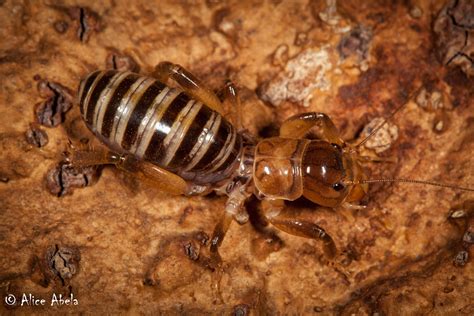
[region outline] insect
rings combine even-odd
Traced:
[[[249,219],[243,204],[253,193],[262,199],[262,209],[265,219],[278,229],[294,235],[321,240],[326,254],[331,257],[336,254],[335,243],[322,227],[310,222],[295,218],[285,209],[284,200],[297,200],[302,196],[319,205],[334,208],[339,206],[357,208],[356,204],[368,191],[368,184],[372,182],[413,182],[474,191],[470,189],[426,181],[402,179],[367,180],[361,165],[365,157],[359,155],[357,148],[347,144],[340,138],[338,130],[326,114],[313,112],[293,116],[281,124],[279,136],[257,141],[243,131],[240,121],[240,102],[233,84],[229,83],[225,85],[222,101],[193,75],[180,66],[169,62],[162,62],[155,68],[152,77],[145,77],[131,72],[97,71],[90,74],[81,82],[78,95],[81,115],[89,128],[111,151],[75,150],[69,160],[75,166],[110,164],[135,174],[142,179],[153,181],[158,188],[169,193],[191,195],[208,193],[214,191],[228,196],[224,214],[215,227],[211,241],[211,253],[216,262],[220,258],[218,251],[231,222],[244,223]],[[224,115],[224,105],[232,106],[237,114],[232,125]],[[319,129],[318,139],[309,139],[305,136],[315,127]],[[180,88],[174,88],[166,84],[172,78]],[[363,144],[380,126],[358,145]]]

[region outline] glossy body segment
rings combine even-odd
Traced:
[[[344,200],[348,194],[349,188],[343,185],[338,185],[347,177],[345,165],[347,160],[342,150],[338,145],[334,145],[324,141],[316,140],[312,140],[306,148],[302,162],[303,176],[304,196],[314,202],[324,206],[333,207],[340,205]]]
[[[303,195],[313,202],[323,206],[331,207],[335,207],[362,199],[368,190],[368,184],[355,184],[348,186],[344,183],[366,179],[359,162],[360,156],[351,149],[346,147],[336,127],[329,117],[325,113],[312,112],[295,115],[286,120],[282,125],[280,129],[280,136],[298,139],[306,136],[310,131],[315,132],[319,140],[311,140],[306,149],[303,157],[301,167],[303,171],[303,184],[304,190]]]
[[[222,180],[234,165],[240,153],[242,145],[240,136],[235,129],[221,114],[179,89],[171,88],[156,79],[128,72],[106,71],[100,71],[89,74],[82,82],[79,91],[79,98],[81,113],[89,128],[111,149],[120,153],[127,153],[173,172],[187,180],[199,183],[201,179],[207,183]]]
[[[257,145],[255,150],[254,171],[254,181],[256,189],[267,198],[274,199],[295,200],[303,195],[303,180],[301,167],[304,153],[306,147],[311,141],[304,139],[292,139],[275,137],[260,141]]]

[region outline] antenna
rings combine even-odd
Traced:
[[[355,185],[353,184],[376,183],[381,183],[396,182],[416,184],[422,184],[440,187],[447,188],[455,189],[465,191],[474,192],[473,188],[462,187],[454,185],[448,184],[439,183],[431,181],[408,179],[399,178],[397,179],[394,178],[390,179],[374,179],[351,181],[343,181],[344,184]],[[376,128],[371,131],[371,133],[355,146],[353,147],[356,148],[364,144],[371,137],[378,132],[378,130],[382,127],[391,119],[405,106],[410,102],[414,96],[420,89],[418,88],[411,94],[406,102],[399,106],[380,124]]]
[[[369,138],[370,138],[375,134],[390,120],[394,117],[396,113],[398,113],[401,109],[407,105],[419,89],[416,89],[409,97],[407,101],[396,108],[389,116],[384,119],[384,121],[371,131],[369,135],[365,137],[362,141],[357,144],[357,145],[353,147],[356,148],[362,145],[367,142]]]
[[[474,192],[474,189],[470,188],[457,186],[455,185],[439,183],[431,181],[416,180],[410,179],[369,179],[367,180],[351,181],[347,181],[343,182],[346,184],[350,184],[354,185],[355,184],[374,183],[395,182],[409,183],[416,184],[422,184],[429,185],[446,188],[456,189],[458,190]]]

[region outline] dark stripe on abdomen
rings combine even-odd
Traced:
[[[217,157],[223,148],[230,132],[231,132],[231,128],[229,123],[224,119],[222,119],[220,126],[217,132],[214,136],[214,138],[207,151],[198,163],[189,171],[200,171],[208,169],[208,165],[212,163]]]
[[[136,106],[131,115],[126,127],[125,131],[121,145],[125,150],[129,150],[133,144],[137,141],[138,131],[140,125],[145,116],[147,111],[151,106],[154,99],[162,92],[165,87],[165,85],[157,81],[155,81],[144,93],[138,102]]]
[[[113,95],[110,100],[108,104],[104,104],[103,106],[106,106],[106,110],[104,116],[101,129],[101,135],[108,139],[113,128],[114,118],[116,115],[117,110],[123,100],[124,95],[127,93],[130,88],[140,77],[139,75],[135,74],[131,74],[122,80],[115,90]]]
[[[104,73],[104,74],[99,80],[91,93],[87,109],[87,112],[85,117],[88,124],[93,124],[94,116],[94,112],[96,107],[99,100],[100,95],[104,90],[110,82],[111,80],[117,73],[116,71],[108,71]]]
[[[236,140],[233,148],[231,149],[232,151],[224,162],[215,172],[218,172],[223,171],[226,169],[237,159],[241,149],[241,138],[239,134],[236,135]]]
[[[91,87],[93,83],[101,71],[97,71],[91,74],[86,78],[83,80],[87,80],[85,82],[81,82],[80,87],[81,87],[80,92],[83,94],[79,96],[80,100],[79,102],[81,115],[84,117],[84,103],[85,99],[88,94]]]
[[[189,96],[188,96],[182,91],[170,104],[157,125],[157,126],[150,142],[145,152],[144,158],[151,161],[155,163],[159,163],[162,158],[166,155],[166,149],[162,147],[163,141],[169,132],[175,120],[179,113],[185,106],[190,100]]]
[[[191,161],[192,157],[189,156],[190,152],[198,141],[203,131],[203,129],[206,124],[211,117],[213,112],[206,106],[204,104],[194,119],[191,125],[179,147],[169,165],[170,167],[174,168],[178,167],[185,166]]]

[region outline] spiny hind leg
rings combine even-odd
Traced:
[[[337,251],[334,241],[326,232],[323,228],[313,223],[307,221],[292,217],[290,213],[285,208],[283,200],[263,200],[262,203],[263,214],[266,220],[272,224],[272,225],[281,230],[292,235],[309,238],[323,241],[323,249],[326,255],[330,258],[334,258]]]
[[[110,151],[102,150],[79,150],[73,149],[68,158],[71,165],[76,167],[80,167],[111,164],[116,166],[118,168],[132,173],[143,181],[148,182],[159,189],[168,193],[178,195],[187,193],[188,189],[187,183],[180,177],[153,164],[143,161],[137,159],[131,155],[121,155]]]
[[[287,119],[280,127],[280,137],[302,138],[314,127],[318,127],[321,129],[317,136],[326,141],[342,146],[344,142],[340,137],[339,132],[330,118],[326,114],[317,112],[310,112],[293,116]]]
[[[165,61],[160,63],[156,66],[152,75],[163,83],[167,82],[169,78],[173,79],[180,86],[193,98],[200,101],[222,115],[224,114],[222,103],[215,94],[202,83],[198,78],[181,66],[170,62]]]

